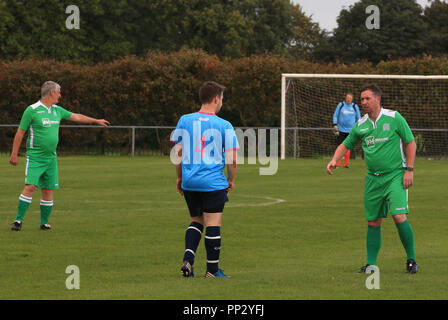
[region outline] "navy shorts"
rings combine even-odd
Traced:
[[[220,190],[208,192],[192,191],[184,190],[184,197],[188,206],[191,217],[198,217],[202,216],[204,212],[209,213],[214,213],[223,212],[225,204],[228,201],[227,192],[224,188],[223,190]]]
[[[348,137],[349,133],[339,132],[339,135],[337,137],[337,144],[338,146]]]

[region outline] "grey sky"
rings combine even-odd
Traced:
[[[318,22],[321,28],[331,31],[337,27],[336,19],[340,12],[344,7],[347,8],[357,2],[359,0],[290,0],[295,4],[300,4],[307,16],[312,15],[312,19],[314,22]],[[428,2],[427,0],[416,0],[424,8]]]

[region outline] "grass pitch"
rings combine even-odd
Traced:
[[[232,279],[205,279],[205,250],[202,238],[196,257],[195,270],[196,278],[182,278],[180,271],[184,248],[184,232],[190,221],[184,199],[176,193],[175,170],[169,159],[164,157],[63,157],[59,158],[60,190],[55,192],[55,205],[50,221],[53,231],[39,231],[40,217],[39,209],[40,189],[36,192],[20,233],[11,231],[9,226],[15,219],[18,197],[23,187],[24,171],[24,157],[18,167],[9,166],[7,156],[0,156],[1,193],[0,198],[0,299],[165,299],[169,300],[198,299],[274,299],[448,299],[446,268],[448,264],[448,211],[445,205],[448,174],[445,161],[417,159],[414,185],[410,190],[410,221],[415,233],[417,259],[421,268],[417,275],[405,274],[405,254],[391,217],[383,221],[383,240],[378,263],[381,273],[379,290],[368,290],[365,285],[367,276],[354,273],[366,260],[365,244],[366,226],[363,210],[363,183],[366,169],[363,160],[351,160],[350,169],[338,169],[333,177],[325,173],[326,159],[280,161],[277,175],[259,176],[260,165],[239,165],[236,186],[224,211],[220,265]],[[66,289],[66,267],[74,264],[80,269],[80,290]]]

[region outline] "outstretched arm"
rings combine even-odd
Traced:
[[[68,120],[79,123],[84,124],[96,124],[102,126],[107,126],[111,124],[106,120],[104,119],[97,119],[86,116],[81,114],[73,113],[72,114]]]
[[[18,154],[24,135],[26,131],[19,128],[16,133],[13,143],[13,146],[10,159],[9,161],[10,163],[11,164],[15,166],[18,165]]]

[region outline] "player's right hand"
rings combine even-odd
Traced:
[[[178,191],[181,196],[183,196],[183,190],[181,186],[182,184],[182,179],[177,178],[177,181],[176,186]]]
[[[232,181],[228,181],[229,186],[226,190],[227,194],[228,193],[234,188],[234,182]]]
[[[335,169],[336,167],[336,161],[333,160],[329,162],[327,166],[326,170],[328,174],[333,175],[332,169]]]
[[[11,165],[16,166],[18,165],[18,156],[16,155],[11,155],[10,159],[9,161]]]

